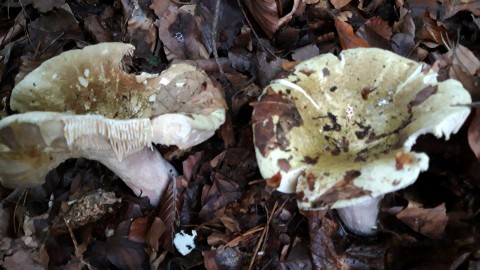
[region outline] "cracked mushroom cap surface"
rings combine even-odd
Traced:
[[[346,207],[408,186],[416,180],[420,172],[428,169],[428,155],[410,150],[419,135],[430,133],[448,139],[451,134],[457,132],[469,114],[471,108],[455,105],[471,103],[471,96],[456,79],[437,82],[437,74],[431,70],[428,65],[412,61],[385,50],[370,48],[344,50],[338,57],[331,54],[321,55],[298,64],[290,74],[284,78],[272,81],[264,90],[258,101],[253,103],[254,110],[252,118],[256,156],[262,176],[278,184],[277,190],[288,193],[296,192],[300,209],[317,209]]]

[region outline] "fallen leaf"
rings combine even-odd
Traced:
[[[149,8],[151,8],[154,12],[157,17],[161,18],[166,11],[171,3],[171,1],[157,0],[152,0],[150,5]]]
[[[392,34],[392,29],[388,24],[388,22],[384,21],[381,17],[377,16],[376,16],[372,18],[371,18],[366,21],[365,25],[369,27],[379,35],[383,37],[384,39],[388,40],[391,38]]]
[[[162,247],[172,252],[174,251],[172,244],[172,240],[180,224],[180,210],[182,209],[184,200],[183,193],[184,189],[181,182],[182,178],[177,176],[176,180],[171,182],[168,186],[166,191],[163,195],[160,202],[160,209],[158,215],[163,222],[166,227],[166,232],[160,242],[162,243]]]
[[[366,47],[364,48],[370,47],[368,43],[364,40],[358,37],[354,34],[352,26],[345,22],[337,18],[335,18],[335,27],[336,27],[340,42],[342,48],[345,49],[357,48],[362,47]]]
[[[449,78],[455,79],[461,82],[465,88],[469,91],[474,101],[480,99],[480,61],[472,51],[465,47],[459,44],[458,44],[446,54],[442,56],[433,64],[433,68],[440,73],[443,71],[447,73]]]
[[[440,1],[432,0],[406,0],[404,1],[408,3],[408,6],[412,13],[415,17],[421,16],[426,10],[436,18],[436,16],[438,13],[439,8],[441,8],[440,4],[441,0]]]
[[[58,7],[64,4],[65,4],[65,0],[23,0],[21,1],[23,6],[33,3],[33,7],[39,11],[44,13],[52,10],[53,8]]]
[[[305,46],[295,49],[292,54],[292,59],[297,62],[297,63],[311,58],[315,56],[319,55],[319,51],[318,47],[314,44],[310,44],[310,45]]]
[[[475,116],[470,124],[469,128],[468,129],[468,142],[470,146],[470,147],[477,158],[478,159],[480,159],[480,114],[478,110],[479,109],[475,109]]]
[[[434,208],[422,208],[415,206],[406,208],[395,216],[415,231],[420,233],[430,238],[435,239],[440,238],[443,234],[448,221],[448,216],[447,218],[445,204],[443,203],[438,206]]]
[[[438,45],[442,45],[449,49],[452,46],[451,41],[452,37],[450,37],[447,29],[444,24],[432,17],[428,11],[425,11],[422,16],[423,24],[416,36],[416,37],[420,39],[425,43],[425,41],[431,41]]]
[[[453,16],[459,12],[462,11],[468,11],[472,13],[476,16],[480,16],[480,2],[476,0],[441,0],[438,2],[442,2],[444,7],[445,7],[445,19]]]
[[[159,19],[155,21],[155,24],[158,28],[158,35],[161,41],[163,42],[166,55],[169,60],[178,59],[186,60],[187,59],[193,60],[202,59],[208,59],[210,55],[208,48],[206,47],[201,39],[201,35],[199,27],[195,21],[194,12],[195,6],[191,5],[185,5],[178,7],[171,3],[168,8]]]
[[[345,6],[351,2],[351,0],[330,0],[331,4],[336,8],[334,9],[339,9]]]
[[[121,0],[122,7],[123,9],[124,21],[126,21],[126,39],[135,46],[135,55],[143,58],[147,58],[152,56],[157,43],[157,30],[153,23],[154,19],[154,13],[147,5],[146,1],[133,1]]]
[[[204,262],[206,269],[212,270],[231,269],[240,269],[243,264],[242,261],[246,255],[234,248],[227,247],[225,248],[221,248],[214,250],[201,252],[204,257]]]
[[[282,2],[280,1],[278,2],[274,0],[262,0],[258,1],[250,0],[246,0],[245,4],[252,15],[259,24],[263,31],[264,31],[268,38],[272,38],[273,36],[280,27],[286,24],[291,20],[294,13],[297,9],[299,5],[300,0],[293,0],[293,4],[288,12],[283,11]]]
[[[336,229],[336,224],[331,220],[324,217],[318,217],[325,214],[325,211],[313,211],[305,212],[304,210],[304,215],[307,214],[310,240],[310,251],[312,258],[312,262],[314,266],[314,269],[339,269],[340,263],[331,238],[332,234]]]

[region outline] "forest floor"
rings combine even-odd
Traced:
[[[321,54],[332,53],[337,55],[343,50],[361,47],[381,48],[418,62],[425,62],[438,72],[438,80],[457,79],[469,92],[474,102],[480,100],[480,1],[476,0],[222,0],[183,1],[143,0],[0,0],[0,97],[3,117],[16,113],[9,106],[10,93],[17,83],[43,62],[66,51],[102,42],[132,43],[137,49],[125,63],[130,73],[161,73],[170,63],[186,61],[204,70],[222,89],[229,108],[226,122],[211,139],[187,150],[161,146],[156,147],[180,174],[157,208],[150,206],[147,197],[139,198],[114,174],[98,162],[82,159],[69,159],[50,172],[41,186],[16,190],[0,187],[0,265],[5,269],[344,269],[480,269],[480,139],[480,117],[475,117],[475,107],[459,132],[447,140],[429,135],[420,136],[412,150],[429,155],[429,166],[410,187],[385,195],[381,205],[376,234],[368,237],[354,235],[345,228],[334,210],[324,212],[299,212],[295,194],[283,194],[274,190],[258,171],[252,132],[252,106],[269,82],[279,74],[287,72],[297,63]],[[186,255],[181,255],[172,243],[172,236],[182,230],[187,234],[196,233],[193,250]],[[173,189],[179,191],[172,200]]]

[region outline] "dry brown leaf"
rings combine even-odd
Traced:
[[[361,26],[357,29],[357,30],[355,34],[357,37],[365,41],[369,44],[370,47],[380,48],[391,51],[392,50],[392,46],[390,38],[387,39],[382,36],[379,34],[374,30],[367,25],[366,24]]]
[[[351,2],[351,0],[330,0],[331,4],[336,8],[334,9],[339,9],[345,6]]]
[[[157,0],[152,0],[150,5],[149,8],[153,10],[155,14],[159,18],[163,16],[164,12],[166,12],[168,8],[171,3],[171,1]]]
[[[477,158],[478,159],[480,159],[480,113],[477,107],[475,114],[475,116],[470,124],[468,131],[468,140],[470,147]]]
[[[171,3],[168,8],[159,19],[154,23],[158,28],[158,34],[160,39],[163,43],[165,52],[169,60],[178,59],[186,60],[187,59],[193,60],[202,59],[209,59],[210,54],[200,37],[201,37],[200,31],[195,21],[194,12],[195,6],[191,5],[186,5],[179,7]]]
[[[99,43],[102,42],[109,42],[113,41],[113,36],[112,32],[108,30],[105,26],[105,22],[102,19],[95,15],[90,14],[85,18],[84,22],[84,26],[85,28],[90,34],[93,37],[94,41]]]
[[[154,52],[157,41],[157,30],[153,23],[154,19],[154,12],[148,7],[144,1],[134,1],[120,0],[123,8],[124,19],[126,22],[126,40],[127,40],[136,47],[135,54],[140,57],[145,58],[151,57],[153,52]]]
[[[159,217],[155,217],[152,222],[146,238],[147,242],[151,248],[152,247],[155,251],[158,251],[161,243],[160,239],[165,239],[164,234],[167,230],[167,226],[165,224]],[[163,244],[169,244],[164,242],[163,242]]]
[[[471,12],[476,16],[480,16],[480,1],[476,0],[440,0],[445,8],[445,19],[448,18],[452,17],[460,11],[467,11]]]
[[[108,238],[105,243],[106,257],[112,264],[121,269],[141,269],[142,263],[146,261],[148,257],[144,249],[144,243],[137,243],[129,240],[124,236],[118,234],[119,229],[117,228],[116,234]],[[96,244],[102,243],[101,241],[97,241]]]
[[[33,3],[33,7],[39,11],[44,13],[52,10],[53,8],[58,7],[64,4],[65,4],[65,0],[22,0],[21,2],[23,7],[24,6]]]
[[[289,62],[295,65],[302,61],[309,59],[315,56],[319,55],[319,48],[315,45],[317,44],[312,44],[305,46],[295,49],[292,54],[292,59],[296,62]],[[284,69],[289,70],[293,67],[292,66],[288,67],[284,67]]]
[[[140,216],[142,217],[135,218],[131,223],[128,234],[128,240],[138,243],[146,243],[147,239],[148,228],[150,221],[150,217],[146,216]]]
[[[354,34],[353,29],[351,25],[337,18],[335,18],[335,26],[337,30],[340,42],[342,49],[349,49],[353,48],[366,47],[364,48],[370,47],[368,43],[364,40],[358,37]]]
[[[48,263],[48,255],[45,248],[40,251],[32,250],[25,247],[26,249],[13,251],[13,254],[5,257],[3,262],[1,265],[6,269],[16,270],[33,269],[47,269]]]
[[[212,246],[216,247],[217,246],[226,244],[228,242],[228,238],[224,233],[214,232],[208,236],[207,239],[207,243]]]
[[[440,5],[438,2],[440,1],[432,0],[405,0],[407,1],[404,1],[408,3],[408,7],[412,13],[415,17],[419,17],[426,11],[430,12],[434,18],[436,18],[436,14],[438,14],[438,9],[442,7]]]
[[[256,66],[258,81],[258,86],[263,87],[267,85],[270,81],[276,77],[279,72],[283,70],[282,64],[287,60],[278,57],[272,60],[268,59],[268,54],[263,51],[258,51],[254,58],[254,62]]]
[[[294,13],[297,9],[299,5],[300,0],[293,0],[293,5],[291,9],[287,12],[282,12],[282,8],[281,5],[279,6],[278,2],[274,0],[246,0],[245,3],[248,9],[252,15],[259,24],[262,29],[268,37],[268,38],[272,38],[276,31],[282,26],[287,24],[291,20]]]
[[[222,223],[228,231],[230,233],[237,233],[241,231],[239,222],[235,219],[227,216],[223,216],[219,218]]]
[[[434,208],[423,208],[416,206],[408,206],[395,216],[399,219],[413,230],[433,239],[437,239],[441,237],[444,233],[444,231],[448,221],[448,216],[447,218],[445,204],[443,203],[438,206]]]
[[[429,44],[425,42],[431,41],[438,45],[442,45],[446,47],[446,48],[450,48],[452,45],[449,39],[451,38],[448,35],[448,31],[444,24],[432,17],[428,11],[425,11],[422,16],[423,22],[422,28],[421,28],[416,36],[418,38],[428,45]]]
[[[460,81],[463,85],[470,93],[474,101],[480,99],[480,60],[467,48],[459,44],[457,44],[454,48],[444,55],[433,64],[433,68],[442,71],[444,68],[449,77]]]
[[[160,201],[160,209],[158,215],[162,222],[165,227],[165,233],[162,232],[155,234],[162,237],[158,240],[162,247],[167,250],[171,252],[175,252],[175,248],[172,244],[173,242],[174,236],[180,224],[180,210],[182,209],[184,201],[183,193],[184,189],[182,185],[182,177],[178,176],[175,181],[170,182],[165,193],[163,195]]]
[[[393,32],[399,33],[403,33],[411,36],[414,37],[416,32],[416,28],[412,15],[410,11],[403,7],[402,6],[399,10],[399,18],[398,22],[395,22],[393,26]]]
[[[240,269],[243,264],[243,260],[245,255],[237,249],[227,247],[225,248],[221,248],[214,250],[201,252],[204,258],[204,264],[206,268],[210,270],[233,269]]]
[[[337,224],[325,217],[317,218],[316,216],[325,214],[325,211],[311,211],[307,214],[310,239],[310,251],[312,258],[312,262],[315,269],[340,269],[340,262],[334,247],[332,236],[333,232],[337,230]],[[304,211],[304,215],[308,212]]]
[[[390,39],[392,35],[392,29],[388,24],[388,22],[384,21],[381,17],[377,16],[372,18],[368,19],[365,25],[369,27],[378,34],[387,40],[391,40]]]

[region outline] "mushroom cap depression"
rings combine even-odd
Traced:
[[[0,181],[9,187],[22,186],[31,186],[41,183],[47,172],[69,157],[85,157],[107,163],[116,168],[123,159],[152,147],[152,143],[177,146],[182,150],[207,140],[224,121],[226,105],[221,92],[208,77],[204,71],[190,65],[181,63],[173,65],[160,74],[128,74],[123,68],[122,58],[133,53],[134,48],[131,44],[117,43],[101,43],[78,50],[68,51],[46,61],[17,84],[13,90],[10,101],[11,108],[22,113],[4,118],[0,122]]]
[[[226,104],[220,91],[202,70],[186,63],[174,64],[160,74],[142,73],[138,75],[126,73],[123,68],[122,58],[133,53],[134,45],[122,43],[100,43],[77,50],[68,51],[46,61],[17,84],[12,92],[10,103],[12,110],[23,112],[37,111],[70,112],[77,114],[95,114],[114,119],[133,119],[150,118],[154,123],[152,141],[159,144],[176,145],[182,149],[188,148],[204,141],[213,135],[215,130],[224,122]]]
[[[299,63],[290,74],[282,79],[275,80],[265,88],[258,101],[254,103],[253,124],[255,151],[262,177],[281,180],[277,189],[282,192],[296,192],[300,209],[343,208],[406,187],[416,180],[420,172],[428,169],[428,156],[423,153],[412,152],[411,148],[419,135],[431,133],[438,137],[445,136],[447,140],[450,134],[457,132],[471,111],[467,106],[454,106],[471,102],[470,95],[457,80],[437,81],[437,74],[431,70],[428,65],[412,61],[385,50],[370,48],[344,50],[338,57],[328,53]]]

